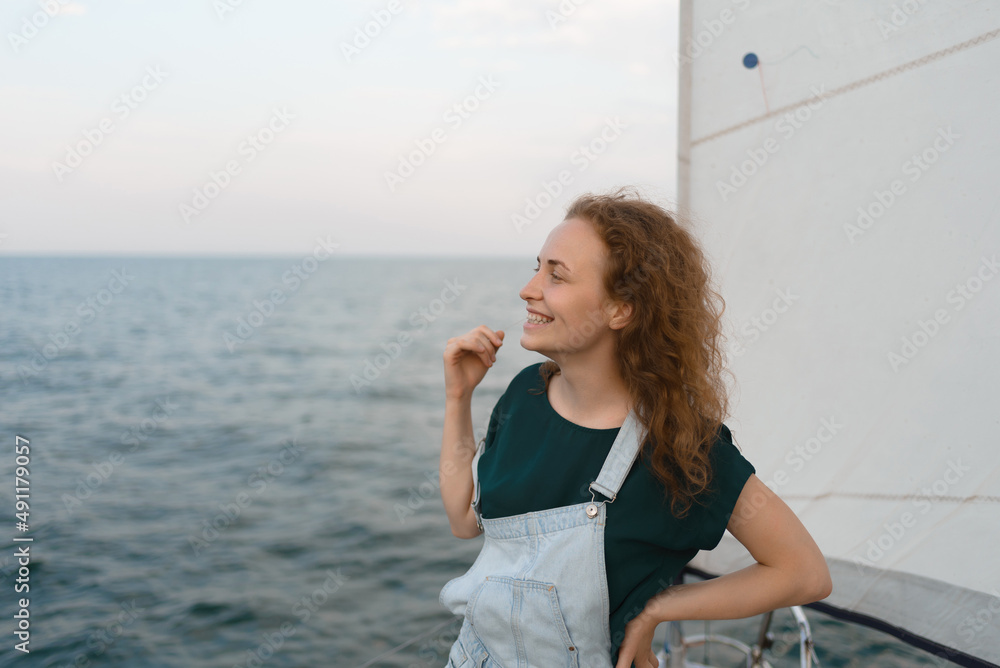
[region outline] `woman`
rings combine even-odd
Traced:
[[[462,539],[487,534],[481,554],[466,574],[445,584],[439,600],[465,620],[449,657],[449,666],[506,666],[657,667],[651,640],[658,623],[670,620],[739,618],[827,597],[832,584],[822,553],[790,509],[754,475],[754,469],[735,448],[723,420],[727,410],[720,339],[721,299],[710,286],[707,262],[693,237],[663,209],[623,190],[607,196],[582,196],[571,205],[564,221],[552,230],[539,253],[536,274],[519,293],[528,308],[520,345],[549,359],[520,371],[494,409],[487,437],[476,447],[470,410],[472,392],[496,359],[505,335],[484,325],[448,341],[444,354],[446,402],[440,473],[442,499],[453,533]],[[667,587],[699,549],[712,549],[727,529],[748,549],[756,564],[713,580]]]

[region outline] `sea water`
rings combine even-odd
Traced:
[[[518,346],[525,309],[517,291],[531,277],[535,260],[350,258],[311,253],[298,257],[258,259],[7,258],[0,260],[0,494],[9,534],[33,541],[8,544],[0,552],[3,585],[0,666],[337,666],[442,667],[459,625],[437,600],[442,584],[469,568],[483,539],[461,540],[451,534],[436,484],[443,412],[442,355],[446,341],[481,324],[507,332],[506,343],[473,398],[474,426],[482,434],[494,403],[518,370],[543,358]],[[823,666],[934,666],[930,657],[883,634],[808,613]],[[15,438],[30,441],[29,530],[14,529]],[[777,616],[778,666],[798,665],[789,615]],[[713,624],[711,628],[752,643],[759,619]],[[15,613],[27,598],[29,655],[17,650]],[[14,549],[30,544],[30,575],[19,576]],[[713,649],[717,665],[741,665]],[[704,632],[702,623],[687,623],[688,633]]]

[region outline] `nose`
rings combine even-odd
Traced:
[[[542,272],[538,270],[519,292],[519,296],[523,301],[539,300],[541,297],[541,290],[539,286],[538,281],[541,277]]]

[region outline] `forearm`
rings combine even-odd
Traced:
[[[476,445],[471,416],[471,397],[465,398],[447,398],[446,402],[439,471],[440,489],[445,510],[453,532],[456,536],[468,538],[479,534],[471,508],[471,503],[474,490],[471,464],[476,452]]]
[[[812,602],[826,596],[825,571],[814,576],[801,570],[794,571],[757,563],[738,571],[710,580],[673,586],[661,592],[649,600],[642,614],[657,623],[665,621],[689,620],[738,619],[757,615],[775,609]]]

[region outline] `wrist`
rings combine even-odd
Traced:
[[[465,408],[471,405],[472,393],[470,392],[464,392],[450,393],[446,392],[445,399],[445,404],[446,408],[452,407],[457,408]]]
[[[635,618],[640,621],[645,625],[654,628],[662,622],[667,620],[661,618],[657,609],[649,604],[647,604],[643,611]]]
[[[667,601],[668,597],[668,590],[663,590],[649,599],[643,609],[638,616],[642,618],[646,621],[654,625],[664,622],[671,621],[672,618],[669,612]]]

